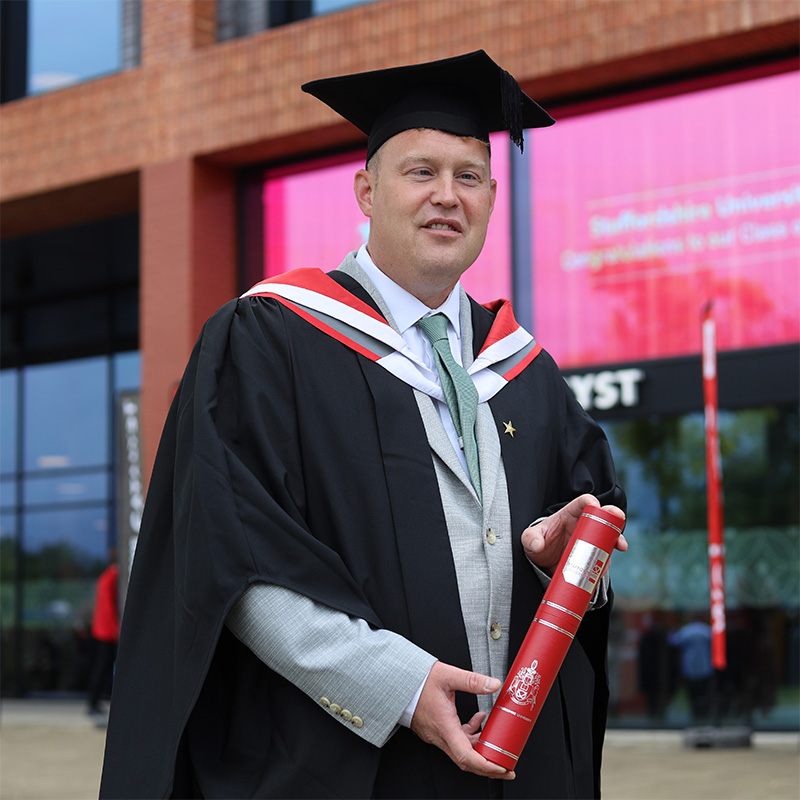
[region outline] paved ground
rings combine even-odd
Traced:
[[[800,737],[796,734],[754,734],[750,747],[687,747],[681,732],[636,731],[609,731],[604,759],[603,800],[800,800]],[[105,732],[83,713],[83,704],[71,701],[50,702],[30,700],[23,701],[5,700],[0,708],[0,797],[4,800],[87,800],[97,796]]]

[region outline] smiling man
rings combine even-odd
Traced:
[[[359,170],[355,178],[355,195],[361,210],[371,221],[367,251],[383,273],[431,308],[436,308],[446,300],[461,275],[477,258],[483,246],[496,194],[496,182],[491,177],[490,155],[487,145],[474,138],[462,137],[432,129],[414,129],[400,132],[386,142],[370,162],[370,169]]]
[[[597,796],[606,708],[605,656],[611,588],[603,581],[514,773],[503,770],[473,750],[480,729],[583,507],[602,503],[621,515],[624,502],[604,435],[574,400],[551,358],[515,320],[507,300],[481,306],[466,296],[458,280],[481,253],[496,196],[488,142],[490,131],[507,129],[521,147],[523,128],[550,125],[553,120],[482,51],[442,61],[317,81],[303,87],[369,134],[367,165],[354,176],[355,199],[371,223],[368,243],[331,272],[302,268],[263,282],[215,313],[202,332],[170,411],[152,478],[126,605],[101,791],[101,797],[583,798]]]

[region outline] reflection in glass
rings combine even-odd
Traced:
[[[107,563],[107,547],[112,539],[113,499],[110,495],[112,464],[109,430],[116,392],[140,388],[140,354],[134,351],[103,357],[53,363],[0,372],[0,391],[4,477],[0,481],[0,606],[2,621],[0,652],[3,692],[7,694],[46,692],[85,692],[88,663],[88,630],[96,578]],[[21,408],[17,404],[19,375],[22,375]],[[16,488],[21,485],[25,492],[20,506]],[[24,440],[25,451],[21,460],[16,450]],[[16,434],[21,425],[25,437],[18,441]]]
[[[88,665],[88,632],[90,627],[95,577],[105,565],[108,522],[107,506],[27,513],[24,519],[23,542],[23,603],[22,626],[25,681],[28,691],[84,691],[86,684],[86,672]]]
[[[377,0],[312,0],[312,14],[316,16],[334,12],[350,7],[363,4],[369,2],[374,2]]]
[[[26,470],[103,465],[109,460],[108,370],[107,359],[98,357],[89,359],[30,367],[24,372],[24,465]]]
[[[138,390],[141,384],[141,357],[139,351],[132,351],[121,353],[114,356],[114,388],[116,391],[125,390]]]
[[[60,347],[67,349],[83,347],[92,347],[97,342],[102,340],[108,329],[110,297],[103,295],[92,296],[32,304],[23,309],[22,315],[26,346],[36,352],[47,352],[48,345],[57,341]]]
[[[28,94],[37,94],[70,85],[90,78],[117,71],[121,68],[122,27],[122,4],[120,0],[29,0]]]
[[[645,719],[651,724],[678,728],[696,721],[697,703],[692,704],[689,679],[681,671],[675,631],[690,622],[708,619],[709,592],[703,419],[700,413],[674,417],[656,416],[603,423],[629,500],[626,534],[631,548],[613,559],[611,570],[615,599],[609,662],[612,676],[612,725],[639,726]],[[719,424],[725,504],[726,588],[728,668],[705,687],[713,696],[702,698],[706,722],[753,725],[757,729],[796,729],[800,670],[797,659],[800,544],[800,428],[797,407],[721,411]]]
[[[31,477],[24,481],[23,490],[23,502],[27,505],[37,504],[72,503],[91,501],[104,501],[108,499],[108,490],[109,478],[106,470],[87,472],[78,472],[68,471],[57,476],[46,475]]]
[[[0,513],[0,660],[4,681],[11,681],[13,686],[17,660],[16,636],[17,600],[15,580],[17,572],[17,564],[15,515],[8,513]]]
[[[14,370],[2,370],[0,374],[0,472],[6,474],[16,470],[17,427],[17,400],[18,372]]]
[[[29,512],[25,517],[23,536],[23,549],[25,556],[26,578],[50,576],[54,579],[92,577],[99,566],[104,566],[107,548],[108,514],[105,504],[94,507]]]
[[[16,504],[16,494],[17,484],[16,480],[11,479],[9,480],[4,479],[0,481],[0,506],[4,509],[9,509]]]

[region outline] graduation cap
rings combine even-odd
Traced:
[[[555,120],[534,101],[523,92],[515,79],[492,60],[484,50],[479,51],[437,61],[316,80],[302,85],[302,90],[316,97],[368,135],[367,162],[381,145],[393,136],[405,130],[417,128],[430,128],[461,136],[468,136],[487,141],[490,132],[508,130],[512,141],[523,151],[523,128],[551,126]]]

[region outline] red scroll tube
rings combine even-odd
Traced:
[[[625,523],[619,516],[595,506],[589,506],[584,509],[550,583],[478,741],[474,749],[487,759],[509,770],[513,770],[587,609],[593,593],[606,569],[612,552]]]

